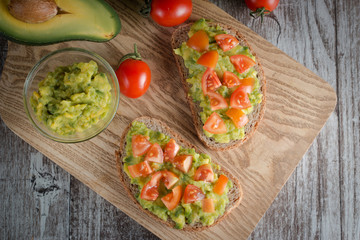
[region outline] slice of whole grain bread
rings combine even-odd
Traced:
[[[123,158],[126,154],[126,136],[128,132],[131,127],[130,123],[129,126],[125,129],[121,139],[119,150],[115,151],[117,169],[119,173],[120,179],[129,195],[136,205],[148,215],[152,218],[165,224],[171,227],[175,227],[175,223],[169,218],[166,222],[159,218],[151,212],[147,210],[143,209],[136,199],[135,195],[139,194],[139,190],[137,184],[131,184],[131,180],[123,169],[124,163]],[[232,209],[236,208],[240,203],[243,195],[242,188],[238,180],[229,172],[221,167],[221,170],[215,173],[226,175],[233,183],[233,187],[229,190],[228,195],[229,199],[229,203],[226,207],[225,212],[222,216],[219,216],[213,224],[209,226],[204,226],[199,222],[190,225],[186,224],[182,230],[189,231],[200,231],[217,224],[222,220],[230,213]],[[193,148],[196,150],[194,146],[182,138],[179,134],[175,132],[166,125],[163,121],[149,117],[143,116],[133,120],[136,121],[145,123],[148,128],[155,131],[158,131],[172,138],[181,146],[187,148]],[[218,164],[217,162],[212,160],[213,162]]]
[[[239,45],[249,47],[250,52],[256,59],[256,64],[254,67],[258,74],[257,76],[260,83],[260,91],[263,96],[261,104],[256,105],[252,113],[248,115],[249,121],[245,127],[245,137],[240,140],[234,140],[227,143],[218,143],[212,138],[207,137],[204,133],[203,128],[203,124],[199,114],[202,110],[198,102],[194,101],[189,94],[190,85],[186,81],[188,77],[189,73],[181,56],[177,55],[173,52],[182,81],[188,103],[192,113],[194,125],[198,136],[203,143],[208,147],[213,150],[221,151],[231,149],[239,146],[248,140],[255,132],[265,112],[266,96],[266,81],[263,69],[256,54],[248,43],[244,36],[237,30],[229,26],[222,24],[212,22],[208,22],[209,26],[214,25],[218,25],[229,34],[235,36],[239,41]],[[190,24],[183,25],[177,28],[172,35],[172,49],[174,50],[180,47],[182,43],[188,41],[188,33],[193,23],[188,23]]]

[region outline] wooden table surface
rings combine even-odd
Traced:
[[[263,24],[250,18],[244,2],[237,0],[211,0],[218,6],[331,84],[338,96],[338,105],[318,136],[249,238],[256,239],[360,239],[360,136],[359,117],[360,105],[359,101],[360,57],[360,5],[350,0],[314,0],[310,1],[282,0],[274,13],[281,24],[281,33],[278,38],[279,28],[273,19],[266,17]],[[0,118],[0,239],[158,239],[155,236],[37,151],[9,130]],[[0,74],[3,67],[7,51],[7,40],[0,36]]]

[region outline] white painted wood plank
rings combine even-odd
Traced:
[[[341,179],[341,215],[342,239],[360,239],[360,135],[360,94],[360,69],[360,11],[359,2],[353,1],[336,1],[336,8],[338,15],[336,23],[337,27],[337,40],[338,44],[337,65],[338,87],[339,91],[338,98],[340,138],[340,161],[341,165],[340,169]]]

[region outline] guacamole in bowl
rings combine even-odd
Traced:
[[[111,121],[116,113],[119,102],[119,85],[115,73],[109,64],[101,57],[95,53],[83,49],[75,48],[66,48],[51,53],[40,60],[30,72],[26,79],[24,87],[24,99],[25,109],[30,120],[39,132],[49,138],[56,141],[68,143],[80,142],[91,138],[95,136],[105,129]]]

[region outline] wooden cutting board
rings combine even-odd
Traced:
[[[7,126],[23,139],[110,202],[161,238],[172,239],[246,239],[249,235],[281,189],[317,135],[336,105],[336,95],[329,84],[214,5],[205,1],[195,0],[191,20],[203,17],[238,28],[247,38],[263,65],[267,80],[267,103],[265,116],[253,137],[240,148],[220,153],[208,150],[198,139],[193,128],[190,112],[171,51],[170,38],[173,28],[166,28],[158,26],[149,19],[142,18],[137,12],[142,1],[119,1],[113,0],[109,3],[117,10],[122,21],[123,27],[120,34],[111,41],[104,43],[77,41],[56,44],[48,46],[25,46],[9,42],[8,53],[0,84],[0,114]],[[161,119],[195,145],[202,151],[206,152],[228,169],[239,179],[243,187],[244,195],[242,203],[221,223],[205,231],[193,233],[173,229],[153,221],[134,204],[129,199],[119,180],[115,165],[114,152],[118,146],[123,129],[135,118],[143,115],[151,116]],[[132,51],[134,42],[152,71],[152,83],[147,93],[139,99],[128,99],[122,96],[115,119],[104,132],[89,141],[77,144],[63,144],[54,142],[43,137],[36,131],[27,118],[24,110],[22,98],[23,85],[27,74],[35,63],[43,56],[51,51],[65,47],[80,47],[97,52],[115,68],[121,56]]]

